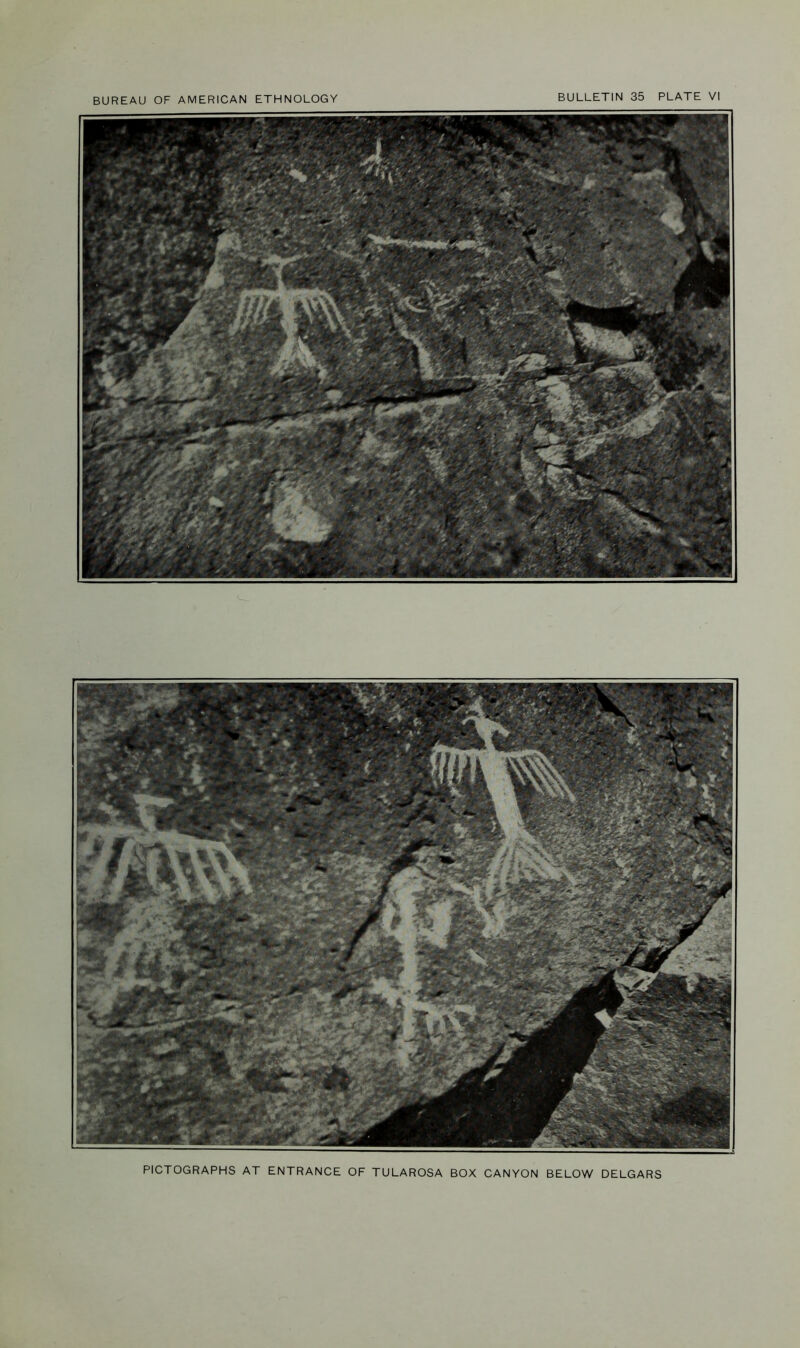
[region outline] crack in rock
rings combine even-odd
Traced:
[[[519,1147],[530,1146],[568,1090],[573,1077],[588,1060],[604,1029],[596,1013],[616,1008],[622,1001],[610,975],[578,992],[551,1023],[528,1038],[521,1047],[513,1051],[499,1071],[495,1071],[500,1050],[467,1074],[444,1094],[421,1105],[407,1105],[359,1137],[352,1145],[377,1146]]]
[[[269,139],[254,135],[248,118],[210,119],[201,126],[100,121],[84,129],[84,269],[83,566],[86,579],[534,578],[723,575],[730,566],[730,458],[723,406],[730,383],[730,333],[723,308],[727,276],[727,122],[709,115],[660,124],[633,113],[602,125],[584,116],[408,116],[398,119],[274,119]],[[300,474],[303,489],[265,520],[256,446],[218,490],[195,444],[226,454],[230,437],[266,438],[275,469]],[[336,509],[323,508],[306,479],[319,477],[337,499]],[[364,170],[366,133],[390,179]],[[593,459],[596,483],[576,475],[576,462]]]
[[[531,1147],[571,1088],[573,1080],[590,1062],[598,1042],[629,995],[647,988],[660,969],[705,924],[721,898],[730,893],[731,885],[726,883],[700,918],[682,927],[671,946],[655,946],[641,954],[637,949],[623,964],[576,993],[549,1025],[537,1031],[515,1050],[499,1049],[478,1067],[471,1070],[442,1095],[419,1105],[406,1105],[356,1139],[351,1145],[376,1146]],[[635,968],[639,977],[625,977]]]

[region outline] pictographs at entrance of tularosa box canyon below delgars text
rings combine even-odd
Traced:
[[[447,115],[96,116],[82,119],[82,318],[81,577],[86,580],[393,580],[725,580],[734,577],[731,427],[730,120],[726,112]]]
[[[731,1041],[734,689],[731,683],[80,683],[76,686],[75,1144],[94,1146],[435,1146],[727,1150],[731,1142]]]

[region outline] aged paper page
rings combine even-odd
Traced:
[[[709,1344],[781,1348],[796,1339],[795,904],[790,884],[798,747],[792,632],[798,494],[791,403],[796,362],[794,24],[784,6],[421,5],[385,13],[369,5],[3,5],[5,224],[3,505],[4,1341],[11,1345],[418,1345],[422,1348]],[[162,249],[168,284],[130,293],[137,248]],[[736,423],[730,462],[721,447],[732,393]],[[526,530],[507,525],[506,482]],[[135,234],[140,213],[162,230]]]

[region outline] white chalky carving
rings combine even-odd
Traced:
[[[194,965],[184,946],[181,932],[176,924],[168,897],[163,894],[159,898],[151,897],[136,902],[108,950],[103,969],[104,987],[96,1008],[103,1015],[111,1015],[120,997],[142,988],[170,993],[183,976],[192,972]]]
[[[170,798],[136,794],[134,798],[141,825],[86,825],[79,830],[83,837],[83,859],[93,862],[87,881],[87,892],[90,899],[116,903],[121,897],[131,865],[136,861],[143,867],[150,889],[159,895],[164,885],[158,873],[165,856],[168,863],[167,878],[175,885],[182,900],[190,903],[194,896],[193,881],[205,901],[215,903],[221,895],[232,897],[234,880],[246,894],[252,893],[248,873],[224,843],[157,828],[155,814],[173,803]],[[121,843],[113,879],[107,890],[108,875],[117,849]],[[189,862],[191,881],[181,863],[184,858]]]
[[[264,264],[272,268],[275,274],[275,289],[249,288],[241,292],[235,317],[230,329],[232,335],[266,323],[273,309],[277,310],[285,340],[271,371],[272,375],[279,376],[294,368],[325,373],[308,345],[300,334],[299,325],[301,313],[310,321],[322,318],[331,333],[342,332],[346,338],[351,339],[351,335],[336,303],[330,293],[320,288],[287,286],[283,278],[284,270],[302,258],[301,254],[286,258],[271,256],[263,260]]]
[[[392,236],[383,236],[367,233],[367,239],[378,247],[385,248],[389,247],[410,250],[435,251],[475,251],[483,255],[489,255],[490,249],[476,239],[437,240],[433,239],[422,239],[418,240]]]
[[[374,981],[372,991],[383,998],[391,1008],[400,1007],[402,1015],[400,1032],[397,1042],[398,1057],[402,1066],[407,1067],[415,1050],[417,1017],[422,1015],[428,1036],[433,1037],[445,1031],[448,1025],[460,1035],[464,1032],[459,1016],[470,1018],[477,1014],[472,1006],[461,1004],[449,1007],[422,1000],[419,970],[419,943],[424,942],[439,948],[446,948],[451,922],[451,900],[432,902],[422,920],[418,912],[418,904],[424,897],[429,880],[424,871],[418,865],[410,865],[394,876],[388,888],[381,917],[383,929],[400,947],[402,958],[400,974],[396,985],[383,977]]]
[[[438,321],[441,314],[458,305],[462,295],[468,291],[469,287],[462,285],[456,287],[454,291],[447,291],[430,281],[423,281],[420,285],[418,295],[411,295],[403,297],[399,302],[399,307],[411,313],[424,314],[429,313]]]
[[[542,752],[532,749],[502,752],[492,743],[495,735],[507,736],[509,732],[496,722],[486,717],[480,698],[470,705],[464,723],[472,722],[484,748],[459,749],[436,743],[431,755],[431,768],[435,781],[454,787],[463,780],[465,769],[469,766],[470,783],[474,784],[478,764],[493,803],[498,822],[505,836],[490,865],[485,883],[486,903],[499,900],[491,921],[484,930],[484,935],[495,934],[505,925],[503,900],[509,885],[526,878],[573,881],[568,871],[554,860],[526,828],[518,804],[513,778],[552,798],[561,798],[574,802],[574,795],[561,775]]]
[[[376,152],[359,161],[367,176],[374,175],[379,181],[387,181],[392,186],[394,182],[393,172],[383,154],[381,138],[376,138]]]

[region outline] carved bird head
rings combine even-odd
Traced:
[[[485,715],[481,698],[477,698],[469,707],[467,713],[463,719],[463,724],[473,723],[478,734],[486,745],[490,745],[493,735],[498,734],[506,738],[509,733],[503,726]]]
[[[281,256],[274,254],[270,254],[261,259],[262,264],[270,267],[276,270],[279,275],[289,266],[305,257],[305,254],[298,254],[291,256]]]
[[[173,798],[157,797],[141,793],[133,793],[140,821],[145,828],[151,831],[157,831],[156,810],[161,811],[173,803]]]

